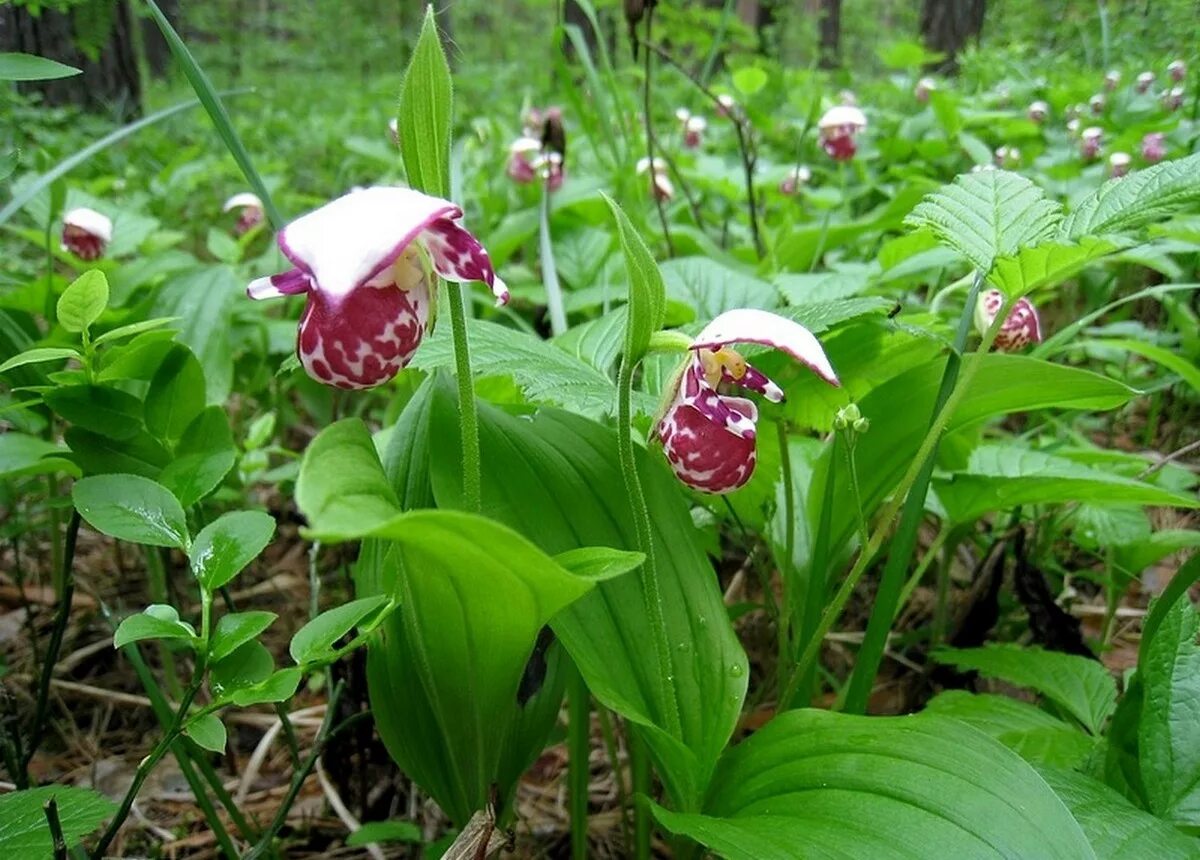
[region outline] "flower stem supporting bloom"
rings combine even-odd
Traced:
[[[463,477],[463,505],[466,512],[477,513],[481,511],[481,465],[479,441],[478,420],[471,369],[462,286],[454,283],[446,283],[453,338],[461,436]]]
[[[883,511],[867,546],[862,548],[853,566],[833,599],[826,607],[799,660],[784,699],[789,702],[799,681],[815,663],[825,636],[841,613],[870,562],[878,551],[904,501],[914,488],[927,460],[932,461],[943,430],[964,396],[1013,304],[1010,298],[984,335],[978,350],[969,357],[943,406],[938,410],[908,470],[898,485],[892,499]],[[977,298],[982,279],[978,280],[965,307],[959,330],[965,325],[969,334],[971,319],[972,300]],[[923,505],[925,494],[923,489],[919,495],[919,502]],[[895,612],[888,615],[888,627]]]
[[[539,247],[542,265],[543,281],[547,295],[547,302],[551,331],[554,336],[565,333],[568,326],[564,307],[563,296],[557,272],[550,229],[550,201],[551,193],[547,182],[543,182],[540,212]]]

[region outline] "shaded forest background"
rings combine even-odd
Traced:
[[[1160,48],[1189,51],[1200,38],[1200,3],[1190,0],[784,0],[668,0],[657,5],[663,37],[704,57],[718,39],[726,53],[754,53],[791,66],[818,66],[843,72],[847,79],[883,71],[880,53],[885,44],[906,36],[943,56],[930,67],[952,74],[978,44],[989,48],[988,61],[994,63],[1001,47],[1013,61],[995,69],[997,75],[1013,72],[1022,60],[1040,57],[1046,62],[1103,65],[1120,60],[1125,45],[1137,45],[1151,35]],[[259,74],[281,76],[356,71],[367,79],[377,68],[399,69],[407,58],[391,34],[414,31],[425,4],[420,0],[251,0],[161,1],[160,5],[193,49],[200,51],[217,84],[229,86]],[[36,87],[47,104],[73,104],[127,118],[140,114],[153,81],[166,73],[168,49],[136,0],[16,0],[0,7],[0,51],[20,51],[47,56],[84,69],[84,75]],[[463,71],[475,66],[505,66],[514,79],[536,87],[538,77],[554,74],[552,66],[531,59],[523,48],[562,16],[592,43],[602,38],[614,48],[623,29],[623,0],[593,0],[601,32],[597,33],[577,0],[442,0],[436,6],[451,58]]]

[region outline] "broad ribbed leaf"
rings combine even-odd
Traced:
[[[748,682],[747,660],[732,628],[715,579],[678,486],[659,452],[637,449],[639,468],[653,522],[657,571],[670,649],[671,673],[660,679],[644,592],[636,576],[619,577],[599,583],[593,592],[554,618],[553,627],[584,676],[593,695],[638,728],[657,760],[659,773],[677,808],[697,808],[716,762],[735,728]],[[551,555],[590,545],[633,550],[638,544],[620,467],[614,430],[559,410],[543,409],[530,420],[485,407],[479,412],[483,471],[483,510],[527,537]],[[439,443],[432,449],[432,485],[440,507],[461,505],[460,463],[454,395],[444,388],[437,391],[430,434]],[[683,725],[678,733],[667,732],[669,707],[677,710]]]
[[[891,718],[850,716],[823,711],[802,710],[783,713],[746,741],[730,750],[720,763],[702,814],[675,813],[653,805],[654,816],[670,831],[693,838],[729,860],[794,860],[799,857],[844,858],[891,857],[1001,858],[1036,857],[1045,860],[1093,860],[1095,855],[1082,831],[1065,806],[1031,766],[1000,743],[958,721],[928,714]]]
[[[352,418],[340,421],[326,428],[309,445],[298,476],[295,496],[297,506],[312,526],[318,527],[327,538],[361,536],[400,511],[395,495],[383,474],[378,455],[369,432],[360,419]]]
[[[1130,505],[1156,505],[1200,508],[1196,495],[1178,493],[1067,459],[1013,445],[982,445],[971,453],[966,469],[936,481],[933,486],[949,517],[956,522],[969,522],[988,512],[1009,509],[1018,505],[1075,501],[1086,502],[1094,506]]]
[[[989,272],[997,258],[1014,254],[1021,247],[1035,244],[1051,235],[1062,216],[1060,204],[1048,199],[1040,188],[1024,177],[1007,171],[992,170],[958,176],[953,183],[928,196],[904,220],[911,227],[929,227],[942,243],[957,250],[980,271]]]
[[[1068,213],[1058,232],[1061,237],[1072,239],[1093,235],[1127,233],[1163,218],[1187,204],[1200,201],[1200,153],[1185,158],[1161,163],[1120,178],[1110,180]]]
[[[1038,771],[1068,808],[1086,835],[1098,860],[1194,860],[1200,856],[1200,843],[1193,837],[1186,836],[1169,824],[1134,806],[1122,795],[1103,783],[1086,775],[1056,768],[1042,767]]]
[[[934,652],[932,657],[939,662],[954,665],[960,669],[977,671],[985,677],[995,678],[1032,689],[1043,695],[1094,735],[1100,735],[1104,723],[1115,707],[1116,697],[1116,683],[1105,667],[1097,661],[1074,655],[1006,644],[969,649],[942,648]]]
[[[1014,255],[1001,257],[996,260],[988,279],[991,284],[1014,298],[1024,296],[1035,289],[1056,285],[1071,277],[1092,263],[1118,250],[1120,246],[1112,241],[1085,236],[1078,243],[1054,242],[1022,248]]]
[[[993,694],[973,694],[958,690],[948,690],[934,697],[926,707],[926,711],[961,720],[1004,744],[1030,763],[1070,768],[1079,765],[1096,747],[1098,741],[1070,724],[1029,703],[1005,696]]]
[[[1111,409],[1130,400],[1133,390],[1102,375],[1023,356],[990,354],[982,358],[980,369],[947,426],[948,433],[998,415],[1037,409]],[[858,402],[863,415],[872,420],[872,430],[856,441],[855,456],[864,509],[869,513],[894,489],[924,437],[945,362],[941,358],[910,370],[878,386]],[[815,534],[826,474],[832,473],[836,482],[832,497],[836,501],[831,516],[830,546],[835,549],[844,545],[856,528],[858,514],[844,456],[831,457],[828,445],[810,486],[808,511],[810,526]]]
[[[613,373],[622,349],[628,309],[623,306],[602,316],[573,327],[563,334],[554,338],[552,343],[606,375]]]
[[[403,82],[397,119],[401,154],[409,183],[413,188],[435,196],[446,197],[450,191],[449,175],[452,101],[452,85],[449,67],[439,39],[434,11],[432,5],[427,7],[423,25]]]
[[[615,411],[616,387],[611,378],[604,372],[555,345],[530,334],[487,321],[473,320],[467,324],[474,372],[482,376],[510,376],[530,402],[560,405],[587,416],[600,417]],[[454,368],[453,345],[448,326],[424,341],[410,366],[427,371],[442,367]],[[654,399],[635,392],[634,410],[649,414],[656,406]]]
[[[1177,601],[1165,615],[1150,640],[1141,664],[1145,699],[1138,728],[1138,749],[1142,781],[1151,810],[1159,817],[1183,826],[1200,827],[1200,720],[1197,715],[1200,698],[1200,650],[1196,643],[1200,619],[1187,597]]]

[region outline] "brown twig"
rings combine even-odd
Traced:
[[[661,46],[650,42],[648,27],[646,41],[647,53],[653,52],[682,74],[686,78],[717,107],[719,113],[724,113],[733,125],[743,166],[747,196],[748,212],[753,239],[757,255],[762,258],[765,252],[762,244],[758,220],[757,201],[753,178],[756,160],[746,133],[747,129],[744,120],[744,115],[738,106],[728,109],[722,104],[718,96],[706,86]]]
[[[644,55],[643,107],[649,174],[652,180],[652,192],[667,247],[669,257],[674,257],[675,253],[665,210],[665,204],[653,181],[655,152],[651,101],[652,85],[652,62],[651,51],[647,50]],[[645,42],[647,47],[651,47],[653,5],[645,11]]]

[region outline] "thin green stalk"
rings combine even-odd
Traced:
[[[777,638],[778,642],[776,676],[777,688],[780,695],[785,688],[791,667],[793,648],[791,641],[792,592],[795,584],[794,563],[796,532],[796,514],[790,449],[786,424],[782,421],[776,421],[784,498],[784,556],[777,561],[781,583],[781,604],[777,621]]]
[[[1012,303],[1008,302],[1000,311],[992,325],[985,334],[977,351],[968,356],[958,382],[949,398],[927,432],[906,473],[898,484],[892,499],[885,507],[868,546],[862,551],[831,602],[827,606],[800,659],[797,677],[810,668],[818,656],[823,639],[841,613],[871,560],[879,549],[926,459],[932,456],[943,430],[955,412],[995,339]]]
[[[278,231],[286,224],[275,205],[265,184],[253,165],[246,149],[233,125],[220,97],[203,70],[154,0],[144,0],[145,4],[202,105],[216,128],[218,134],[257,196],[262,200],[265,213],[273,228]]]
[[[103,835],[91,853],[92,860],[100,860],[116,836],[128,815],[136,798],[149,774],[165,754],[182,731],[191,703],[198,692],[203,681],[204,673],[203,661],[197,663],[193,678],[180,702],[171,724],[151,753],[142,760],[135,773],[133,780]]]
[[[474,393],[465,315],[461,285],[447,282],[446,286],[451,321],[457,384],[462,453],[463,481],[463,507],[467,512],[477,513],[482,510],[482,492],[481,461],[477,410]]]
[[[551,193],[548,182],[543,182],[539,222],[539,244],[544,285],[546,289],[551,332],[555,337],[568,331],[562,292],[557,273],[550,229],[550,203]]]
[[[586,683],[577,668],[572,665],[568,685],[568,790],[570,809],[571,852],[573,860],[586,860],[588,853],[588,805],[590,778],[590,737],[591,713],[589,692]]]
[[[52,677],[61,649],[72,606],[74,587],[73,566],[77,537],[82,518],[77,510],[73,510],[66,530],[59,575],[58,606],[47,651],[42,661],[34,717],[22,763],[22,770],[28,779],[28,767],[37,751],[44,733],[48,713],[49,695]]]
[[[631,836],[629,826],[628,817],[625,813],[628,795],[623,771],[620,765],[619,750],[611,718],[607,709],[599,705],[596,709],[596,715],[606,752],[611,766],[616,793],[617,805],[622,812],[620,819],[620,823],[624,845],[629,846]]]
[[[332,723],[336,719],[337,705],[344,687],[344,683],[340,682],[332,688],[323,720],[313,744],[312,748],[301,769],[294,774],[288,790],[271,823],[251,850],[243,856],[243,860],[255,860],[270,851],[274,838],[285,822],[288,813],[298,797],[301,787],[311,773],[330,738],[356,720],[367,715],[367,712],[359,712],[341,723],[335,730]]]
[[[169,605],[171,602],[169,597],[167,577],[161,550],[157,547],[143,545],[142,550],[145,557],[149,596],[152,603]],[[172,698],[179,699],[183,691],[173,653],[165,645],[162,649],[163,665],[167,688]]]
[[[843,446],[850,485],[856,508],[860,541],[863,547],[869,542],[868,528],[864,510],[854,454],[856,431],[849,427],[840,432],[843,437]]]
[[[974,309],[984,280],[982,271],[975,279],[966,301],[956,334],[952,350],[948,356],[930,420],[930,434],[934,436],[934,443],[925,454],[914,482],[907,492],[899,525],[892,541],[863,643],[859,651],[844,700],[844,711],[851,713],[863,713],[886,645],[908,569],[915,549],[918,529],[923,518],[928,488],[936,462],[937,443],[941,435],[940,427],[934,434],[933,428],[957,384],[962,361],[971,329]],[[997,317],[1002,323],[1007,311],[1005,307]]]
[[[67,846],[58,811],[56,799],[52,797],[44,804],[43,809],[52,838],[54,860],[67,860]]]
[[[637,796],[649,797],[651,787],[649,754],[644,741],[630,730],[630,724],[625,722],[626,734],[631,766],[632,794],[634,798],[634,857],[638,860],[651,860],[650,845],[652,828],[650,817],[643,804],[636,801]]]
[[[800,644],[810,642],[819,624],[828,589],[829,553],[829,541],[835,482],[833,473],[838,439],[836,433],[830,440],[831,448],[817,530],[812,546],[806,597],[804,602],[800,633],[791,653],[795,655]],[[790,679],[780,698],[780,707],[785,708],[809,705],[815,692],[816,679],[815,662],[803,670],[797,665],[799,660],[794,660],[790,670]]]
[[[659,668],[660,696],[665,708],[666,729],[674,736],[680,736],[681,722],[677,702],[667,680],[672,676],[669,645],[655,561],[651,520],[636,464],[632,434],[631,401],[633,367],[627,357],[623,356],[618,375],[618,451],[626,489],[630,499],[639,550],[646,555],[646,560],[640,569],[639,574],[650,623],[657,664]]]

